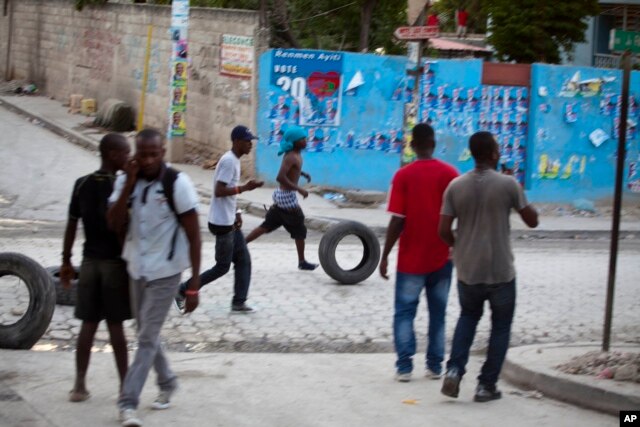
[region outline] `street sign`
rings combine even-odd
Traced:
[[[395,30],[394,35],[397,38],[401,40],[422,40],[439,36],[438,35],[438,26],[408,26],[404,27],[400,27]]]
[[[628,49],[633,53],[640,54],[640,32],[624,31],[622,30],[612,29],[610,35],[610,41],[609,46],[611,50],[616,51],[624,51]]]

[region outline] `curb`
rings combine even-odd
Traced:
[[[50,119],[45,119],[17,106],[16,105],[6,101],[6,97],[0,100],[0,105],[10,111],[26,117],[33,120],[37,120],[43,127],[68,140],[72,143],[93,152],[98,152],[99,143],[77,132],[66,128]]]
[[[580,347],[588,344],[563,345],[559,344],[548,344],[544,345],[533,345],[514,348],[510,350],[504,363],[502,373],[505,379],[513,384],[524,388],[536,390],[549,397],[585,408],[616,415],[621,411],[640,407],[640,396],[613,391],[572,380],[568,374],[557,373],[548,368],[547,372],[531,370],[513,360],[514,352],[518,354],[526,350],[535,348],[539,349],[565,347]]]

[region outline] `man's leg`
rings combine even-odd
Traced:
[[[85,400],[89,397],[89,393],[86,387],[86,375],[90,361],[91,351],[95,335],[99,322],[95,322],[83,321],[78,338],[76,352],[76,377],[74,385],[69,396],[69,400],[73,402],[80,402]]]
[[[158,384],[162,390],[173,390],[176,386],[176,377],[170,369],[161,347],[160,338],[160,332],[168,311],[174,298],[179,281],[180,274],[148,282],[144,280],[132,280],[132,305],[135,309],[138,326],[138,349],[135,355],[134,360],[127,373],[118,405],[120,409],[136,409],[139,403],[139,397],[152,365],[154,366],[158,376]]]
[[[120,389],[121,391],[127,371],[128,365],[128,354],[127,345],[122,322],[109,322],[108,320],[107,324],[109,332],[111,345],[113,349],[116,365],[119,373],[120,383]]]
[[[268,229],[261,226],[259,226],[252,230],[246,238],[246,242],[247,244],[255,240],[264,234],[269,232],[269,230]]]
[[[488,297],[492,313],[491,316],[491,329],[486,360],[478,377],[479,383],[489,387],[494,387],[497,382],[509,345],[511,326],[515,309],[516,289],[515,280],[507,283],[492,285],[488,285]]]
[[[455,329],[450,357],[447,363],[447,370],[455,370],[460,377],[466,373],[465,368],[469,357],[469,353],[475,334],[478,322],[482,316],[485,297],[485,285],[468,285],[458,282],[458,286],[459,300],[461,308],[461,313]]]
[[[215,256],[216,264],[210,269],[205,271],[200,274],[200,288],[201,288],[226,274],[230,269],[233,256],[234,233],[231,231],[224,234],[215,235],[216,242],[215,249]],[[182,297],[184,297],[184,292],[187,288],[189,282],[183,282],[179,288],[179,292]]]
[[[306,261],[305,260],[305,240],[303,239],[295,239],[295,244],[297,252],[298,260],[299,264],[301,264]]]
[[[395,300],[395,307],[393,327],[395,348],[397,355],[396,368],[398,374],[404,374],[411,373],[413,367],[412,360],[416,350],[416,342],[413,324],[415,317],[421,291],[424,285],[425,276],[397,272],[396,277]]]
[[[444,360],[445,344],[445,317],[451,281],[452,268],[452,264],[449,260],[446,265],[439,270],[428,275],[426,281],[426,297],[427,301],[429,318],[428,335],[428,341],[426,357],[426,367],[435,374],[441,374],[442,370],[442,361]]]
[[[251,278],[251,258],[243,235],[240,229],[233,232],[234,238],[233,254],[234,272],[234,293],[231,305],[238,307],[243,306],[247,299]]]

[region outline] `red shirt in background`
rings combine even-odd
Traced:
[[[463,8],[462,10],[457,10],[457,25],[460,26],[467,26],[468,14]]]
[[[426,21],[426,26],[439,26],[439,19],[437,15],[435,14],[429,14]]]
[[[439,237],[437,231],[444,192],[451,180],[458,176],[457,170],[449,164],[436,159],[415,160],[416,161],[400,169],[393,178],[388,207],[388,211],[395,215],[405,217],[404,228],[400,237],[397,270],[402,273],[417,274],[427,274],[441,269],[446,263],[449,257],[449,248]]]

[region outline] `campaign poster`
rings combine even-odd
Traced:
[[[169,128],[168,133],[169,138],[174,137],[182,137],[186,135],[186,124],[185,119],[186,113],[187,91],[188,51],[188,32],[189,0],[174,0],[172,3],[172,16],[170,33],[172,44],[170,88]]]
[[[275,49],[272,54],[271,85],[277,89],[270,96],[271,119],[288,121],[295,117],[297,124],[302,126],[319,127],[336,127],[340,125],[343,85],[343,53],[333,52]]]
[[[254,48],[254,37],[223,34],[220,53],[220,74],[233,77],[251,78],[253,72]]]

